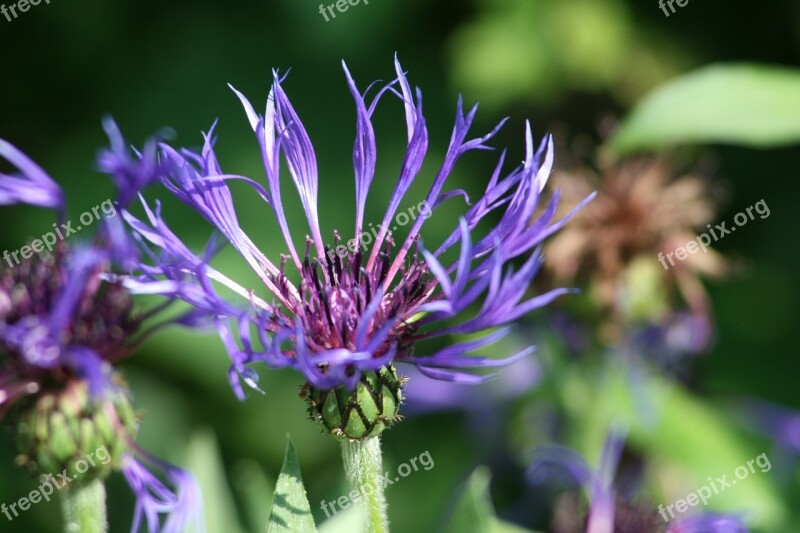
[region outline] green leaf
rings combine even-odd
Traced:
[[[456,506],[448,528],[448,533],[480,533],[489,531],[491,521],[494,516],[494,511],[489,494],[490,470],[484,466],[478,466],[470,476]]]
[[[456,506],[446,532],[451,533],[523,533],[529,531],[516,525],[505,522],[497,518],[490,498],[489,486],[491,475],[489,469],[484,466],[478,466],[470,476]]]
[[[287,446],[283,466],[277,484],[267,529],[267,533],[298,533],[317,532],[306,494],[296,453],[291,440],[287,434]]]
[[[193,432],[188,447],[188,468],[196,477],[203,493],[203,508],[207,531],[223,531],[237,533],[245,531],[238,520],[235,503],[225,471],[215,434],[211,429],[206,428]]]
[[[681,144],[717,142],[763,148],[800,142],[800,70],[753,64],[720,64],[703,68],[664,84],[645,97],[635,108],[608,143],[610,150],[617,155],[640,151],[657,150]]]

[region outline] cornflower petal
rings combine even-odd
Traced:
[[[63,219],[65,201],[63,192],[59,185],[37,164],[21,151],[6,141],[0,138],[0,157],[6,160],[20,171],[19,177],[0,173],[0,205],[10,205],[20,203],[38,206],[57,210]]]
[[[324,256],[324,247],[320,231],[317,207],[318,185],[318,173],[315,153],[309,137],[281,85],[280,78],[276,70],[273,74],[274,81],[271,95],[274,100],[275,108],[273,124],[265,124],[266,128],[273,127],[279,139],[291,175],[300,197],[317,251],[319,257]]]
[[[136,448],[135,456],[129,456],[122,471],[136,498],[136,502],[131,532],[138,533],[142,525],[146,525],[148,533],[181,533],[191,526],[200,533],[204,531],[202,512],[202,496],[196,480],[187,472],[156,458],[140,449]],[[158,471],[165,477],[169,485],[149,470],[146,464]],[[161,515],[167,516],[162,524]]]

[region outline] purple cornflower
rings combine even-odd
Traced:
[[[607,436],[597,468],[592,468],[580,454],[568,448],[557,445],[542,446],[536,451],[527,477],[532,484],[539,486],[548,478],[553,476],[554,468],[565,474],[566,481],[577,484],[585,490],[589,503],[588,515],[583,520],[575,513],[569,513],[570,520],[576,523],[562,524],[569,531],[583,530],[587,533],[638,533],[642,531],[660,531],[666,525],[666,533],[748,533],[747,529],[737,517],[712,513],[672,519],[663,510],[663,504],[657,512],[654,506],[630,501],[619,494],[615,484],[615,479],[624,447],[626,430],[614,425]],[[556,531],[561,531],[562,527],[556,527]]]
[[[448,149],[406,238],[396,240],[390,226],[414,180],[419,176],[429,145],[420,89],[413,90],[396,59],[396,79],[380,88],[371,100],[359,90],[345,65],[345,76],[356,105],[356,136],[353,154],[356,203],[352,238],[346,241],[334,230],[330,246],[323,237],[317,210],[318,172],[314,146],[282,86],[283,80],[276,71],[263,116],[258,114],[248,100],[236,89],[260,148],[266,175],[266,188],[255,180],[223,171],[214,152],[213,126],[199,152],[160,145],[160,163],[168,169],[161,181],[173,195],[197,211],[228,240],[260,278],[267,293],[247,289],[207,264],[216,248],[213,239],[202,257],[196,255],[167,227],[158,205],[153,210],[143,199],[146,221],[125,212],[124,216],[146,244],[153,263],[142,265],[140,275],[127,281],[131,290],[182,298],[202,313],[212,314],[233,361],[230,378],[237,396],[244,397],[240,379],[255,388],[257,376],[246,364],[261,361],[274,368],[288,367],[301,371],[311,386],[322,389],[354,388],[365,373],[374,372],[395,361],[413,364],[428,377],[464,383],[479,383],[488,376],[468,371],[504,366],[531,352],[530,348],[505,360],[473,354],[505,336],[514,320],[570,291],[561,288],[530,298],[524,298],[542,260],[539,245],[562,226],[580,206],[562,220],[554,221],[558,194],[542,209],[538,202],[553,164],[553,143],[549,136],[535,149],[529,125],[526,130],[526,156],[521,165],[503,174],[505,154],[501,155],[482,197],[471,204],[465,190],[444,188],[458,160],[469,151],[492,149],[487,144],[503,123],[484,136],[468,138],[477,105],[465,113],[460,98]],[[376,169],[376,142],[371,118],[382,96],[393,92],[404,104],[408,143],[395,186],[381,223],[368,232],[364,220],[367,197]],[[228,183],[231,179],[247,183],[263,200],[277,220],[288,253],[277,260],[266,257],[240,227]],[[459,195],[470,205],[447,239],[434,249],[423,245],[421,230],[433,211],[443,202]],[[299,195],[309,228],[304,249],[295,247],[296,228],[289,228],[281,196],[280,177],[283,162]],[[423,342],[442,336],[470,334],[470,339],[429,353]],[[239,295],[246,305],[232,306],[217,293],[218,285]],[[476,238],[475,227],[490,214],[497,220],[488,232]],[[457,260],[443,263],[445,253],[458,247]],[[478,313],[466,312],[476,304]],[[510,264],[519,259],[516,271]]]
[[[101,153],[99,168],[113,179],[118,193],[113,213],[107,213],[92,243],[74,245],[59,233],[51,254],[46,251],[14,257],[16,264],[6,258],[0,266],[0,421],[16,421],[23,454],[31,471],[47,474],[74,468],[74,462],[103,445],[115,460],[106,468],[96,466],[83,479],[104,478],[114,467],[122,470],[138,500],[132,531],[138,531],[145,515],[148,531],[182,531],[187,523],[199,520],[199,491],[190,475],[171,465],[156,460],[133,443],[137,427],[123,382],[111,365],[128,355],[144,338],[143,324],[161,309],[145,313],[136,311],[130,296],[111,269],[135,263],[139,251],[115,213],[137,198],[138,191],[156,179],[158,167],[154,141],[141,152],[130,153],[114,123],[109,120],[105,124],[112,148]],[[59,186],[41,167],[8,142],[0,140],[0,156],[16,169],[16,175],[0,173],[0,205],[25,204],[57,210],[55,229],[67,227],[65,195]],[[50,441],[50,424],[56,419],[80,426],[80,437],[68,446],[62,437],[57,445]],[[145,463],[169,481],[170,489],[145,467]],[[115,435],[108,435],[109,423]],[[159,518],[166,515],[163,527]]]

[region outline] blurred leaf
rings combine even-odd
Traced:
[[[273,497],[274,485],[264,473],[259,463],[253,460],[248,459],[237,462],[233,470],[231,478],[234,492],[242,503],[245,513],[249,531],[260,531],[268,519]]]
[[[194,433],[190,441],[188,449],[188,468],[196,477],[202,489],[204,513],[207,531],[224,531],[234,533],[245,532],[238,520],[234,500],[229,488],[216,437],[211,429],[202,429]]]
[[[489,530],[489,525],[494,514],[494,510],[489,495],[489,482],[491,475],[488,468],[480,465],[469,477],[464,488],[464,492],[459,499],[447,530],[451,533],[466,533],[473,532],[478,533]]]
[[[800,141],[800,70],[753,64],[722,64],[707,67],[680,77],[661,86],[642,100],[609,141],[609,148],[617,155],[643,150],[655,150],[679,144],[705,142],[721,142],[762,148],[792,143]]]
[[[516,525],[504,522],[496,517],[489,491],[489,486],[491,475],[488,467],[480,466],[472,472],[459,499],[446,532],[451,533],[520,533],[529,531]]]
[[[287,445],[285,457],[281,472],[278,480],[267,529],[268,533],[293,533],[316,532],[314,521],[306,494],[296,453],[290,438],[287,435]]]
[[[625,0],[563,0],[556,2],[545,0],[507,0],[503,2],[484,0],[475,2],[476,11],[469,21],[454,30],[449,45],[454,86],[469,99],[475,98],[490,108],[522,102],[539,104],[560,102],[569,93],[597,92],[610,93],[621,102],[631,102],[644,92],[684,70],[684,65],[693,64],[691,50],[667,39],[660,28],[642,26],[632,16]],[[659,41],[668,42],[670,46],[659,46]]]

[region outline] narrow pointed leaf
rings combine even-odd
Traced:
[[[316,533],[316,529],[303,483],[298,460],[295,450],[290,438],[287,437],[287,446],[283,466],[277,484],[266,533]]]

